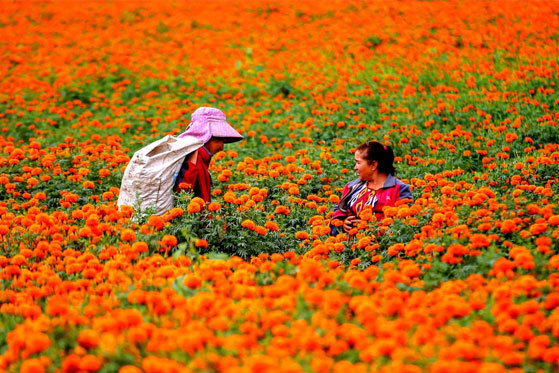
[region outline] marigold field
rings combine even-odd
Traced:
[[[357,372],[559,372],[559,93],[559,3],[555,1],[445,2],[387,1],[246,1],[106,2],[0,2],[0,372]],[[229,145],[212,159],[213,195],[210,205],[185,193],[176,196],[175,208],[161,216],[116,205],[123,172],[134,151],[166,135],[183,133],[198,106],[217,106],[246,140]],[[412,187],[414,202],[387,208],[381,222],[369,215],[356,235],[329,236],[332,205],[339,200],[343,186],[354,177],[352,150],[369,139],[380,141],[395,148],[397,176]]]

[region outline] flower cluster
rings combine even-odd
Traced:
[[[241,2],[0,2],[0,330],[0,372],[247,372],[339,372],[558,371],[559,365],[559,146],[557,100],[559,8],[554,1],[498,2],[301,2],[289,0],[272,4],[249,0]],[[175,207],[161,216],[131,206],[117,207],[122,175],[134,151],[163,136],[180,134],[188,125],[190,112],[204,105],[219,107],[244,138],[211,157],[212,199],[209,203],[183,192],[175,197]],[[332,208],[351,176],[355,147],[372,139],[393,147],[398,178],[409,184],[415,199],[385,207],[382,220],[365,207],[354,230],[331,237]]]

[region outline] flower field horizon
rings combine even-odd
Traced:
[[[98,1],[0,2],[0,372],[14,372],[378,372],[559,372],[559,129],[559,3],[552,1],[405,1],[274,1]],[[231,144],[211,158],[212,202],[207,204],[185,193],[176,196],[174,208],[161,216],[117,205],[123,172],[135,151],[160,138],[184,132],[194,109],[210,105],[223,111],[245,140]],[[353,235],[329,236],[333,208],[345,184],[355,178],[353,152],[361,144],[374,139],[394,148],[397,177],[409,184],[415,200],[386,208],[381,222],[372,217]]]

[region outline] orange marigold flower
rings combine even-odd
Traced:
[[[202,206],[201,206],[198,204],[191,201],[188,205],[187,208],[187,212],[190,214],[196,213],[201,211]]]
[[[128,335],[127,333],[128,340],[132,343],[136,344],[141,343],[148,339],[148,335],[146,329],[141,327],[133,327],[128,330]]]
[[[142,224],[139,229],[140,233],[144,234],[148,234],[153,231],[152,230],[147,224]]]
[[[517,139],[518,139],[518,137],[516,133],[507,133],[505,136],[505,141],[508,142],[512,142]]]
[[[27,183],[29,188],[33,187],[39,184],[39,180],[37,178],[33,177],[32,177],[28,179],[27,178]]]
[[[165,224],[165,221],[161,216],[155,215],[151,215],[148,220],[148,224],[158,230],[164,229],[163,228]]]
[[[450,255],[455,256],[462,256],[468,254],[469,250],[467,247],[461,244],[452,244],[448,247],[447,251]]]
[[[266,235],[267,231],[267,229],[265,227],[261,226],[256,226],[254,229],[255,232],[260,235]]]
[[[280,205],[276,207],[275,212],[277,214],[281,214],[286,215],[290,214],[290,211],[288,207]]]
[[[480,223],[482,224],[478,225],[477,229],[481,231],[487,231],[493,228],[493,225],[489,223]]]
[[[121,233],[120,237],[122,241],[132,242],[133,241],[136,239],[136,233],[131,229],[124,229]]]
[[[208,247],[208,243],[207,240],[203,239],[197,239],[195,242],[195,246],[198,247]]]
[[[513,220],[507,219],[508,220],[504,220],[501,224],[501,228],[500,228],[502,233],[511,233],[519,229],[516,224]]]
[[[126,366],[123,366],[119,369],[118,373],[142,373],[142,370],[139,368],[135,366],[131,365],[124,365]]]
[[[148,245],[147,243],[142,241],[137,241],[139,242],[135,242],[132,246],[132,248],[135,252],[140,253],[146,252],[148,249]]]
[[[208,206],[207,208],[208,210],[214,212],[212,211],[216,211],[220,209],[221,209],[221,204],[220,204],[217,202],[211,202]]]
[[[176,217],[182,216],[184,214],[184,210],[183,209],[179,207],[175,207],[168,211],[164,214],[166,220],[168,221],[173,219]]]
[[[360,239],[359,240],[356,245],[358,248],[362,249],[369,245],[370,244],[372,240],[371,237],[367,236]]]
[[[77,340],[80,345],[86,349],[94,348],[98,346],[99,344],[99,335],[97,331],[90,329],[86,329],[81,331],[80,332],[77,339]]]
[[[382,225],[387,226],[391,225],[394,222],[392,218],[384,218],[382,221]]]
[[[28,359],[24,361],[20,367],[20,373],[42,373],[45,371],[44,366],[40,360],[38,359]]]
[[[366,205],[368,206],[364,206],[359,215],[360,219],[365,222],[372,221],[374,216],[375,216],[371,207],[371,206]],[[341,219],[337,219],[335,220],[339,220]],[[388,219],[391,220],[393,219]],[[392,223],[388,224],[389,225]]]
[[[368,284],[367,279],[363,274],[362,272],[357,272],[359,271],[351,270],[353,271],[348,271],[344,277],[345,280],[348,284],[351,287],[362,290],[366,288],[367,284]]]
[[[559,292],[552,292],[546,296],[544,307],[549,310],[558,308],[559,306]]]
[[[361,263],[361,259],[359,258],[355,258],[351,260],[350,264],[351,266],[355,266]]]
[[[535,242],[538,246],[550,246],[552,242],[551,238],[550,238],[546,236],[541,236],[536,239]]]
[[[244,220],[241,224],[241,226],[250,230],[254,230],[256,226],[256,225],[252,220],[246,219],[248,220]]]
[[[472,234],[470,238],[471,243],[471,247],[474,248],[488,247],[490,245],[490,241],[486,235],[484,234]]]
[[[339,219],[333,219],[330,224],[333,226],[338,227],[342,226],[344,224],[343,220]]]
[[[544,352],[543,356],[543,360],[548,363],[553,364],[555,365],[559,363],[559,347],[555,346],[550,348],[549,348]]]
[[[201,207],[203,207],[205,205],[205,201],[202,198],[198,197],[194,197],[190,202],[190,203],[197,204]]]
[[[288,193],[292,195],[298,195],[299,193],[300,192],[298,187],[297,186],[293,186],[288,189]]]
[[[98,226],[100,222],[99,217],[97,214],[92,214],[88,216],[86,220],[86,224],[87,226],[92,228]]]
[[[164,235],[161,240],[161,244],[162,244],[168,247],[172,247],[176,245],[177,243],[177,238],[173,235]]]
[[[397,243],[392,245],[388,248],[387,252],[389,256],[394,256],[396,255],[403,250],[404,250],[405,246],[403,243]]]
[[[550,338],[544,334],[543,335],[539,335],[531,339],[528,348],[528,356],[533,359],[541,359],[544,354],[550,342]]]
[[[273,231],[279,231],[279,228],[278,224],[272,221],[268,221],[265,223],[265,227],[270,230]]]
[[[531,225],[529,228],[530,233],[534,235],[538,235],[546,231],[548,227],[546,223],[538,223]]]
[[[63,360],[62,365],[62,371],[65,372],[72,372],[81,370],[80,365],[80,356],[76,354],[70,354]]]
[[[20,266],[26,263],[27,262],[24,256],[20,254],[16,254],[11,260],[11,264],[15,265],[16,266]]]
[[[81,358],[79,365],[80,370],[86,371],[89,372],[93,372],[98,371],[101,367],[101,360],[97,357],[93,355],[86,355]]]
[[[202,283],[202,280],[197,275],[193,274],[189,274],[185,276],[183,281],[184,285],[191,289],[195,289],[200,287]]]
[[[50,347],[51,343],[50,339],[46,334],[40,333],[30,333],[27,335],[25,340],[26,350],[29,354],[39,353]]]
[[[110,192],[104,192],[102,195],[102,199],[106,201],[110,201],[114,199],[114,193]]]
[[[303,231],[299,231],[295,233],[295,238],[298,239],[308,239],[308,233]]]
[[[494,270],[498,273],[505,273],[515,268],[516,266],[517,265],[513,262],[505,258],[500,258],[496,260],[493,266]]]
[[[328,196],[328,200],[333,203],[340,203],[340,197],[334,194],[331,194],[329,198]]]
[[[92,235],[91,228],[89,227],[81,227],[79,231],[78,232],[78,236],[83,237],[91,237]]]
[[[421,275],[421,270],[418,264],[414,262],[410,262],[405,264],[401,270],[401,273],[406,276],[411,278],[414,277]]]

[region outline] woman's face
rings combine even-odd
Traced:
[[[356,171],[357,175],[361,180],[366,181],[371,180],[377,168],[377,162],[375,161],[370,165],[364,156],[365,151],[356,151],[355,154],[355,165],[354,170]]]
[[[224,150],[224,138],[212,137],[205,145],[205,146],[212,155],[214,155],[220,151]]]

